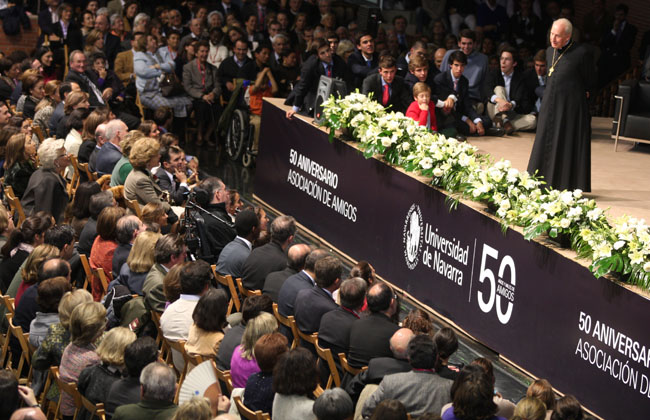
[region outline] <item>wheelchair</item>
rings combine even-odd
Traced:
[[[253,150],[255,134],[255,128],[251,123],[251,115],[249,111],[248,106],[244,99],[245,91],[252,82],[242,79],[237,79],[235,88],[229,101],[221,116],[218,126],[218,130],[222,138],[225,138],[225,152],[232,161],[240,161],[244,167],[251,167],[254,163],[257,152]]]

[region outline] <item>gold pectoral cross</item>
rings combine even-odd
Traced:
[[[552,74],[554,70],[554,67],[552,67],[549,69],[548,76],[550,77]]]

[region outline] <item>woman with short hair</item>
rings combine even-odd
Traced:
[[[38,348],[45,339],[50,326],[60,322],[59,311],[59,305],[64,295],[72,290],[70,282],[67,278],[59,276],[42,281],[38,286],[37,293],[37,303],[40,309],[36,313],[36,317],[32,320],[29,330],[29,342],[34,348]]]
[[[102,268],[104,272],[108,282],[112,281],[112,261],[114,252],[118,245],[116,231],[117,221],[126,213],[123,208],[115,206],[116,207],[107,207],[102,210],[97,220],[97,236],[94,241],[91,250],[89,262],[92,269]],[[92,283],[92,293],[95,301],[100,301],[104,294],[103,287],[98,276],[93,276]]]
[[[274,397],[273,384],[273,371],[280,357],[288,351],[288,340],[283,334],[277,332],[263,335],[256,343],[254,349],[254,355],[261,372],[254,373],[247,380],[243,396],[244,404],[250,409],[254,411],[260,410],[266,413],[272,414],[272,409]]]
[[[188,353],[193,356],[197,355],[204,357],[216,357],[221,342],[224,336],[224,329],[227,324],[226,317],[229,299],[227,293],[222,289],[210,289],[201,296],[193,312],[193,323],[190,328],[188,337],[185,348]]]
[[[39,126],[44,136],[47,137],[49,121],[57,105],[61,102],[61,98],[59,97],[58,90],[61,83],[59,80],[51,80],[45,82],[44,89],[44,95],[40,102],[36,106],[33,122]]]
[[[37,105],[43,98],[45,94],[44,89],[44,78],[39,74],[28,74],[22,81],[22,91],[25,96],[23,107],[23,117],[33,119],[35,115],[35,109]]]
[[[260,371],[259,367],[253,353],[254,347],[258,339],[262,336],[276,331],[278,327],[275,317],[269,313],[263,312],[247,323],[242,337],[241,344],[234,349],[231,359],[231,375],[234,388],[244,388],[249,376]]]
[[[272,419],[316,419],[313,411],[314,397],[313,393],[319,383],[319,376],[315,358],[309,351],[301,346],[282,355],[275,366],[273,373],[273,388],[275,395],[272,408],[273,412]]]

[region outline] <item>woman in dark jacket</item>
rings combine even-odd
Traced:
[[[27,187],[31,175],[35,172],[36,150],[35,146],[30,137],[22,133],[19,133],[12,136],[7,143],[5,151],[5,160],[4,164],[5,174],[4,184],[12,187],[14,194],[20,199],[23,195]]]
[[[35,109],[38,104],[44,97],[44,78],[39,74],[30,74],[22,79],[22,91],[25,96],[25,99],[23,107],[23,117],[33,119],[35,115]]]

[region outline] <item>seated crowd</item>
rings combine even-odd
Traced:
[[[0,419],[42,418],[54,405],[65,419],[75,416],[79,400],[51,380],[53,366],[63,382],[74,382],[80,394],[93,404],[103,403],[107,419],[136,420],[146,417],[185,419],[238,418],[237,400],[276,419],[420,419],[586,419],[579,402],[570,395],[557,399],[548,380],[536,380],[517,404],[500,397],[491,362],[482,357],[465,366],[451,362],[459,342],[452,328],[436,328],[427,312],[415,310],[402,319],[396,291],[376,278],[372,265],[361,260],[346,274],[339,259],[326,250],[295,242],[296,222],[290,215],[269,220],[263,208],[249,207],[217,177],[204,177],[196,157],[185,154],[181,143],[212,144],[227,103],[246,97],[252,124],[259,128],[263,97],[286,97],[288,119],[296,113],[311,114],[320,75],[341,78],[349,90],[359,89],[435,131],[457,136],[509,133],[534,129],[546,75],[546,33],[557,17],[571,18],[572,9],[550,0],[543,12],[529,0],[517,0],[512,11],[494,2],[451,2],[440,12],[418,9],[418,36],[406,35],[407,20],[401,15],[375,33],[359,29],[350,6],[301,0],[209,3],[187,2],[171,7],[135,1],[81,2],[70,4],[49,0],[38,16],[41,35],[32,55],[17,50],[0,58],[0,148],[2,185],[14,215],[0,206],[0,292],[6,297],[2,326],[9,347],[0,374]],[[182,379],[202,360],[211,360],[228,379],[208,402],[196,398],[177,406]],[[583,40],[606,53],[612,25],[622,26],[618,7],[616,21],[594,19],[599,25],[580,28]],[[8,330],[8,323],[27,333],[33,353],[26,359],[21,341]],[[195,139],[184,136],[190,120],[197,122]],[[191,217],[184,209],[189,199],[201,217]],[[18,385],[17,377],[27,379],[30,386]]]

